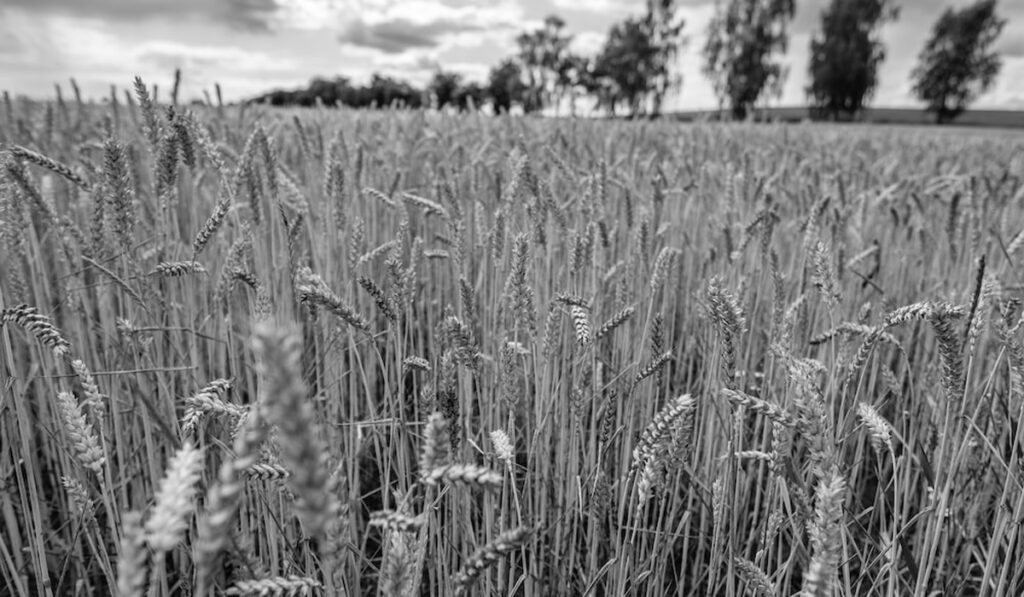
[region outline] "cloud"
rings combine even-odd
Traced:
[[[417,23],[405,18],[370,24],[360,18],[352,22],[337,36],[340,43],[379,50],[390,54],[401,53],[411,49],[436,48],[444,37],[452,34],[484,31],[483,27],[477,23],[459,21],[447,18],[431,22]]]
[[[40,26],[36,21],[15,11],[5,11],[0,7],[0,63],[15,67],[19,64],[27,64],[42,59],[48,52],[53,44],[45,28]]]
[[[226,8],[225,15],[228,19],[228,23],[248,30],[268,30],[274,16],[278,12],[279,6],[275,0],[225,0],[224,4]],[[203,5],[217,5],[219,2],[208,2]]]
[[[417,85],[423,85],[427,83],[434,72],[442,69],[450,71],[449,65],[442,65],[437,58],[436,53],[428,51],[386,55],[372,60],[372,72],[389,76],[397,77]],[[361,79],[367,79],[369,74],[365,74]]]
[[[1024,37],[1017,37],[1015,38],[1008,38],[997,44],[994,50],[1007,57],[1024,57]]]
[[[5,0],[6,8],[20,9],[26,12],[101,19],[107,21],[127,22],[166,19],[188,19],[213,20],[232,27],[254,31],[267,31],[280,8],[277,0],[176,0],[172,2],[165,0],[90,0],[86,2],[78,0]]]
[[[342,19],[342,28],[336,39],[344,45],[370,49],[390,54],[399,54],[409,51],[433,50],[474,44],[485,38],[510,34],[522,27],[521,7],[513,2],[464,1],[458,5],[435,1],[417,0],[406,2],[375,2],[365,0],[353,3],[361,9],[350,12],[361,15],[353,20]]]
[[[165,41],[154,41],[142,44],[132,52],[134,58],[140,65],[163,71],[172,71],[177,68],[181,68],[187,73],[204,73],[209,71],[248,72],[284,71],[295,66],[294,60],[277,58],[262,52],[253,52],[230,46],[197,46]]]
[[[98,19],[56,14],[27,14],[23,11],[9,11],[14,21],[0,20],[0,38],[4,37],[4,28],[19,32],[20,47],[12,54],[0,53],[0,71],[6,75],[1,86],[15,92],[43,96],[51,92],[54,83],[74,77],[87,98],[105,97],[111,84],[126,87],[136,75],[165,89],[170,83],[175,68],[181,68],[184,74],[181,92],[183,98],[201,97],[203,91],[219,82],[232,98],[257,94],[274,85],[298,85],[323,67],[306,68],[309,61],[294,53],[270,52],[260,38],[236,34],[227,36],[241,43],[249,42],[249,47],[240,46],[227,39],[218,40],[218,45],[165,37],[150,37],[135,30],[151,30],[151,25],[112,23]],[[329,34],[325,41],[330,48],[331,41]]]
[[[19,55],[25,48],[24,43],[11,31],[0,25],[0,56]]]
[[[1008,20],[1002,31],[1000,36],[994,44],[994,50],[999,53],[1007,57],[1016,58],[1024,57],[1024,9],[1022,9],[1016,14],[1001,14],[1002,17]]]
[[[644,3],[640,0],[592,0],[581,2],[578,0],[554,0],[553,5],[560,10],[583,11],[597,13],[604,15],[613,14],[621,14],[638,12],[644,10]],[[707,0],[698,0],[698,3],[702,3],[707,2]]]

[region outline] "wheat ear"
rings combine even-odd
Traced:
[[[193,502],[202,467],[202,451],[187,443],[174,455],[169,464],[165,476],[161,481],[152,512],[145,524],[148,545],[155,551],[159,553],[171,551],[182,538],[189,524],[189,518],[194,506]]]
[[[81,465],[99,475],[103,474],[103,465],[106,459],[97,439],[94,431],[87,421],[74,395],[69,392],[58,392],[58,405],[64,424],[78,460]]]
[[[253,342],[255,351],[259,358],[258,371],[263,377],[266,390],[264,403],[268,423],[279,428],[278,440],[283,464],[292,472],[287,485],[295,497],[295,512],[306,534],[311,537],[320,537],[339,506],[328,490],[329,478],[326,466],[326,447],[320,437],[312,403],[308,400],[306,386],[302,379],[300,340],[296,329],[263,323],[256,328]]]
[[[519,527],[512,530],[503,532],[492,541],[477,549],[463,564],[453,579],[456,586],[456,594],[465,594],[483,572],[506,555],[520,548],[525,544],[531,533],[531,529],[524,527]]]

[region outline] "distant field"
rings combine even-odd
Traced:
[[[952,123],[943,128],[972,127],[999,127],[1024,128],[1024,110],[969,110],[961,115]],[[934,125],[934,117],[920,109],[867,108],[859,118],[858,122],[878,124]],[[771,119],[786,122],[798,122],[809,118],[809,110],[803,107],[785,107],[781,108],[772,108],[758,113],[765,114]],[[715,113],[707,111],[674,113],[674,117],[686,121],[707,118]]]
[[[961,129],[604,121],[338,110],[171,110],[142,99],[137,105],[110,107],[16,103],[0,124],[0,595],[517,595],[1024,595],[1024,331],[1024,251],[1024,138]]]

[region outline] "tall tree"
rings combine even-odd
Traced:
[[[862,109],[866,100],[873,94],[878,82],[878,67],[885,57],[885,49],[878,37],[878,30],[885,22],[897,19],[899,10],[891,0],[834,0],[821,15],[821,33],[813,37],[810,44],[811,56],[809,67],[811,82],[807,89],[814,109],[835,119],[842,115],[852,117]]]
[[[598,107],[606,109],[611,115],[615,115],[618,107],[625,104],[631,117],[638,116],[642,111],[653,82],[651,70],[657,51],[644,20],[630,17],[624,21],[613,25],[601,53],[597,57],[594,69]]]
[[[439,69],[435,73],[427,87],[427,92],[435,99],[437,108],[442,108],[448,105],[456,103],[457,96],[461,86],[462,78],[458,73],[444,71]]]
[[[365,90],[371,99],[371,104],[379,108],[395,107],[416,108],[422,106],[422,90],[417,89],[407,82],[376,73],[371,76],[370,84]]]
[[[475,82],[470,83],[460,86],[453,99],[456,106],[460,111],[466,111],[470,109],[479,109],[482,105],[487,92],[482,86]]]
[[[679,87],[683,81],[681,75],[673,72],[671,67],[685,41],[682,33],[686,22],[679,17],[675,0],[647,0],[647,12],[644,20],[650,39],[650,43],[656,51],[650,56],[651,62],[648,68],[650,78],[651,116],[659,116],[665,98],[669,91]]]
[[[491,100],[495,113],[507,112],[516,104],[522,105],[525,111],[531,111],[527,101],[527,87],[523,80],[522,69],[518,62],[512,59],[506,59],[491,69],[489,75],[486,91]]]
[[[724,8],[720,1],[716,8],[716,14],[709,24],[707,41],[704,50],[705,65],[704,71],[710,79],[721,104],[728,104],[734,118],[743,119],[765,90],[775,93],[780,91],[785,74],[782,65],[773,59],[775,53],[785,51],[788,43],[787,25],[795,13],[795,0],[725,0]]]
[[[577,99],[580,92],[586,92],[591,86],[590,81],[593,71],[590,58],[577,54],[568,53],[558,66],[558,82],[557,86],[560,91],[559,102],[566,93],[569,97],[570,115],[576,116]]]
[[[642,114],[659,115],[667,93],[681,83],[681,77],[672,71],[672,64],[683,41],[682,32],[685,22],[677,17],[674,0],[648,0],[648,12],[641,18],[631,17],[612,26],[605,44],[595,61],[589,86],[597,98],[599,107],[614,115],[619,105],[625,105],[631,118]]]
[[[918,64],[911,74],[916,95],[927,104],[927,111],[934,113],[939,124],[949,122],[965,110],[970,103],[991,87],[1001,67],[1001,58],[990,49],[1007,22],[995,14],[995,0],[982,0],[959,10],[947,8],[935,25],[931,36],[919,56]]]
[[[521,33],[516,40],[519,49],[518,56],[525,71],[528,90],[527,102],[531,110],[542,108],[551,104],[554,98],[560,94],[558,72],[568,53],[568,47],[572,40],[572,36],[565,33],[565,21],[556,15],[551,15],[546,18],[542,27],[534,31]]]

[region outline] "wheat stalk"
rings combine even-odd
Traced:
[[[449,464],[433,468],[425,477],[424,482],[428,485],[435,485],[442,481],[448,483],[465,485],[486,490],[499,491],[503,486],[503,476],[499,473],[484,467],[466,464]]]
[[[457,573],[453,576],[453,581],[456,586],[456,594],[465,594],[485,570],[507,555],[519,549],[525,544],[532,532],[531,528],[519,527],[502,533],[498,537],[474,551],[472,555],[465,561]]]
[[[793,427],[797,424],[792,416],[780,407],[765,400],[751,396],[745,393],[726,388],[722,388],[721,392],[724,397],[732,403],[739,407],[748,408],[765,416],[772,421],[789,427]]]
[[[450,457],[449,450],[449,440],[448,423],[440,412],[434,412],[429,416],[424,429],[424,437],[419,459],[419,475],[422,480],[426,480],[435,470],[448,466]]]
[[[70,182],[76,185],[86,192],[92,192],[92,185],[79,174],[66,165],[47,156],[18,145],[14,145],[9,148],[10,153],[16,158],[25,160],[49,170],[61,176]]]
[[[573,305],[570,309],[576,335],[577,343],[582,346],[585,346],[591,342],[592,337],[590,323],[586,310],[579,306]]]
[[[601,339],[612,334],[612,332],[634,316],[635,312],[635,307],[631,306],[627,306],[614,314],[600,326],[593,336],[593,341],[596,342]],[[664,351],[654,351],[659,354]]]
[[[197,233],[193,241],[193,261],[202,252],[211,239],[221,227],[231,208],[233,199],[229,194],[229,187],[222,183],[221,188],[221,195],[213,211],[207,219],[202,227]]]
[[[225,379],[217,379],[212,381],[196,394],[186,399],[187,408],[182,419],[182,435],[189,435],[194,432],[203,415],[214,413],[226,415],[238,419],[244,416],[247,411],[244,407],[226,402],[221,398],[231,389],[231,382]]]
[[[150,273],[150,275],[165,277],[180,277],[192,274],[205,274],[207,270],[201,263],[194,261],[181,261],[177,262],[164,262],[158,263]]]
[[[284,467],[278,464],[272,463],[255,463],[250,465],[242,471],[247,477],[262,480],[283,480],[290,477],[290,472]]]
[[[755,564],[747,559],[740,557],[735,557],[734,562],[738,575],[756,595],[763,597],[771,597],[776,594],[770,577]]]
[[[371,513],[369,522],[369,526],[381,527],[389,531],[406,532],[416,532],[423,526],[425,522],[422,516],[412,516],[399,512],[387,510],[389,511],[380,511]]]
[[[860,402],[858,405],[858,414],[870,433],[872,445],[878,454],[882,456],[886,453],[886,449],[890,455],[893,451],[893,445],[890,426],[886,420],[877,412],[873,406],[865,402]]]
[[[103,466],[106,458],[92,428],[88,423],[75,397],[69,392],[58,392],[58,407],[66,430],[77,458],[80,464],[100,476],[103,474]]]
[[[351,307],[329,289],[326,284],[318,275],[314,274],[303,266],[296,277],[297,284],[296,289],[301,301],[313,307],[323,307],[356,329],[370,334],[370,324]]]
[[[147,578],[147,567],[148,553],[145,547],[146,537],[142,522],[142,515],[138,512],[128,512],[121,517],[122,535],[119,547],[119,558],[117,568],[117,597],[142,597],[145,591]]]
[[[246,597],[289,597],[304,596],[314,594],[322,587],[321,583],[311,578],[293,575],[286,577],[276,577],[254,580],[236,581],[232,586],[225,590],[224,594],[229,596]]]
[[[804,573],[803,594],[808,597],[830,597],[841,554],[842,532],[841,528],[843,495],[845,488],[845,481],[838,471],[833,471],[820,479],[817,490],[814,520],[810,523],[808,531],[811,537],[812,549],[812,557]]]
[[[0,310],[0,325],[15,323],[30,333],[46,346],[50,348],[55,356],[61,357],[69,352],[70,345],[59,330],[53,325],[48,317],[40,314],[36,308],[25,304],[21,304],[14,307]]]
[[[318,537],[323,534],[330,518],[334,516],[339,506],[328,491],[329,478],[326,468],[326,449],[320,437],[312,404],[308,401],[301,371],[299,338],[295,329],[264,323],[257,326],[253,341],[254,350],[259,357],[259,370],[266,383],[265,405],[267,421],[279,429],[278,441],[284,466],[292,473],[287,480],[288,487],[295,496],[295,510],[305,532],[309,537]]]
[[[505,431],[498,429],[490,432],[490,438],[497,458],[502,461],[508,466],[512,465],[514,454],[513,446],[508,435]]]
[[[234,439],[234,456],[221,464],[217,482],[210,487],[206,501],[206,509],[198,524],[198,537],[195,547],[195,560],[197,564],[197,595],[205,595],[218,561],[221,551],[231,536],[230,530],[244,491],[241,475],[257,464],[258,451],[267,434],[261,413],[261,406],[257,404],[250,408],[242,419],[241,428]]]
[[[148,545],[156,552],[160,553],[170,551],[180,542],[189,524],[189,519],[194,507],[193,501],[203,465],[202,451],[187,443],[175,453],[169,463],[156,495],[156,500],[151,513],[145,524]]]
[[[95,420],[102,421],[106,410],[106,400],[101,393],[97,384],[91,372],[82,360],[74,359],[71,364],[82,385],[84,391],[85,397],[83,404],[89,408]]]

